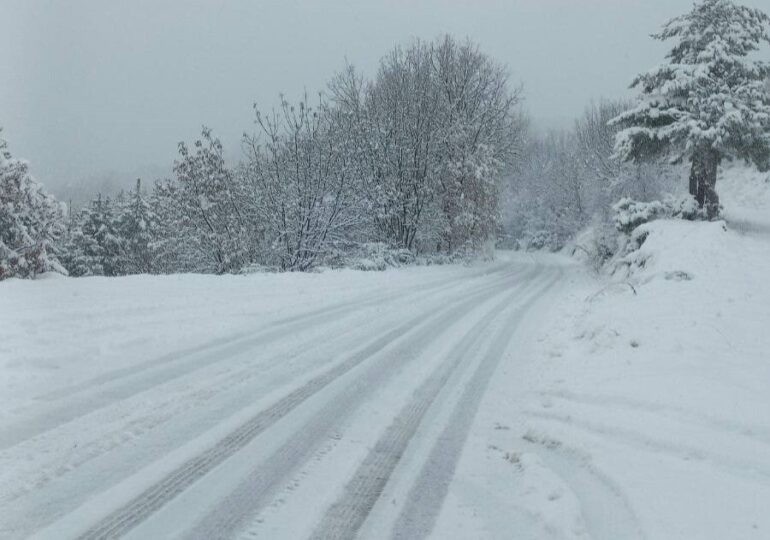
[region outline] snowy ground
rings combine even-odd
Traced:
[[[727,224],[662,221],[647,225],[649,235],[635,259],[640,264],[627,276],[620,270],[609,284],[599,285],[572,275],[575,282],[554,319],[540,333],[535,346],[509,379],[500,378],[491,388],[477,422],[476,450],[480,456],[484,445],[498,453],[499,460],[462,459],[459,470],[468,483],[444,508],[444,531],[460,530],[475,522],[472,536],[505,537],[495,516],[506,511],[520,515],[518,538],[673,539],[770,539],[770,221],[770,176],[729,169],[720,188]],[[496,492],[497,507],[473,503],[489,492]]]
[[[654,222],[631,274],[600,279],[562,256],[502,254],[497,262],[474,265],[391,270],[383,273],[333,272],[309,275],[193,276],[19,280],[0,283],[0,538],[355,538],[424,538],[765,539],[770,537],[770,285],[770,187],[762,178],[735,173],[720,187],[729,225]]]
[[[134,538],[304,537],[347,537],[363,525],[386,482],[398,478],[399,456],[436,440],[423,429],[444,426],[455,439],[452,453],[435,474],[447,484],[473,418],[471,412],[512,340],[520,319],[555,292],[566,262],[554,257],[508,256],[480,265],[402,269],[382,273],[334,272],[312,275],[192,276],[70,279],[54,278],[34,282],[10,281],[0,284],[0,385],[0,537],[101,538],[127,535]],[[427,534],[444,497],[421,503],[427,514],[409,525]],[[472,408],[456,411],[456,399]],[[449,415],[434,423],[433,415]]]

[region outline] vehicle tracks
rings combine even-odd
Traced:
[[[357,311],[379,305],[386,300],[391,302],[416,295],[428,298],[463,283],[461,277],[447,282],[433,282],[418,290],[410,288],[393,294],[384,293],[375,297],[345,302],[276,321],[255,334],[243,332],[213,341],[207,344],[166,355],[119,370],[38,397],[42,404],[42,412],[28,416],[23,423],[19,422],[0,427],[0,450],[4,450],[80,417],[203,368],[226,361],[231,358],[295,335],[305,329],[338,322],[334,315],[341,314],[351,318]],[[501,268],[479,275],[501,281],[512,278],[518,272]],[[478,287],[488,287],[489,282]]]
[[[137,496],[127,504],[111,513],[78,538],[85,539],[116,538],[127,533],[225,460],[236,453],[252,440],[312,396],[337,379],[387,348],[393,346],[387,356],[402,364],[412,358],[415,345],[434,335],[436,331],[467,311],[472,306],[493,296],[510,285],[510,278],[502,278],[466,294],[464,298],[452,300],[451,306],[436,314],[421,314],[379,337],[340,363],[307,382],[252,418],[227,436],[218,444],[190,459]],[[271,461],[259,468],[249,487],[251,509],[255,498],[261,493],[265,493],[285,476],[287,462],[296,464],[309,450],[307,439],[318,440],[329,426],[350,411],[350,403],[362,399],[373,377],[388,377],[388,372],[397,368],[394,362],[376,362],[345,391],[347,399],[336,400],[320,410],[307,430],[300,430]],[[216,529],[210,534],[198,537],[217,538],[234,529],[233,516],[223,523],[222,514],[206,521]],[[256,489],[254,483],[261,485],[264,489]],[[536,267],[529,274],[538,272]]]
[[[526,297],[538,294],[539,288],[532,292],[514,292],[508,295],[471,328],[451,354],[414,393],[413,399],[401,410],[358,468],[346,486],[343,494],[329,509],[311,537],[315,540],[345,539],[354,538],[378,499],[426,413],[457,369],[473,350],[478,349],[485,336],[483,330],[487,327],[522,294]]]

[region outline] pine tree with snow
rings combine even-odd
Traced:
[[[194,229],[185,225],[186,219],[186,212],[181,203],[180,186],[172,180],[156,180],[148,200],[151,212],[157,219],[153,228],[153,272],[160,273],[167,273],[200,271],[202,255],[200,251]]]
[[[12,157],[5,142],[0,138],[0,280],[11,277],[31,278],[41,273],[51,271],[67,274],[57,257],[58,253],[57,245],[65,231],[64,213],[61,205],[36,182],[29,172],[27,163]]]
[[[149,202],[142,191],[141,180],[137,179],[136,187],[119,209],[119,215],[117,219],[117,229],[122,245],[123,271],[130,274],[141,273],[151,273],[154,269],[154,233],[157,227],[157,218]]]
[[[91,207],[87,206],[75,214],[72,218],[68,229],[62,257],[62,262],[67,269],[70,276],[77,277],[96,275],[103,275],[104,271],[99,260],[100,249],[97,240],[92,236],[84,232],[84,224],[91,221]]]
[[[674,162],[689,160],[691,167],[689,191],[712,218],[719,212],[719,200],[715,190],[718,166],[724,158],[738,158],[753,162],[762,170],[770,169],[770,98],[764,89],[766,77],[770,74],[770,63],[753,58],[770,39],[767,28],[770,18],[760,10],[737,5],[729,0],[702,0],[688,13],[670,20],[654,38],[675,41],[666,62],[636,77],[631,86],[641,88],[641,95],[636,106],[613,119],[612,123],[623,127],[616,140],[616,154],[626,160],[641,161],[662,155],[671,156]]]
[[[117,226],[112,201],[108,198],[103,198],[100,193],[97,198],[91,201],[90,205],[80,211],[70,232],[66,247],[67,252],[65,263],[71,275],[76,276],[88,276],[95,275],[116,276],[124,273],[122,266],[122,242],[116,231]]]

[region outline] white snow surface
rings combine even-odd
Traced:
[[[12,280],[0,283],[0,538],[249,538],[620,539],[770,539],[770,380],[770,186],[765,175],[731,167],[719,185],[727,222],[658,221],[645,225],[646,242],[614,276],[598,276],[560,255],[499,253],[497,261],[473,265],[391,269],[384,272],[329,271],[317,274],[198,275]]]
[[[504,537],[492,515],[506,513],[521,513],[517,538],[674,539],[770,539],[770,281],[770,175],[735,166],[724,171],[718,187],[725,209],[725,222],[656,221],[642,226],[647,236],[639,251],[627,257],[633,267],[621,266],[609,282],[596,283],[573,274],[574,283],[546,327],[540,327],[534,348],[525,355],[530,361],[516,364],[508,378],[500,377],[491,388],[478,419],[477,453],[493,447],[500,457],[493,468],[480,459],[462,460],[460,471],[470,484],[445,506],[442,533],[450,534],[476,521],[478,527],[465,537]],[[485,492],[496,492],[497,509],[473,503]]]

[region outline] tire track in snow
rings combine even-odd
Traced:
[[[485,336],[484,331],[506,308],[510,308],[521,292],[516,291],[499,303],[470,329],[452,353],[415,392],[413,398],[399,413],[358,468],[342,494],[329,509],[311,537],[315,540],[350,539],[354,538],[381,494],[392,473],[415,433],[424,416],[452,375],[472,350],[478,346]],[[538,287],[532,292],[525,293],[524,300],[519,307],[513,308],[518,312],[525,311],[545,287]]]
[[[235,535],[258,511],[269,503],[288,477],[292,475],[312,457],[317,449],[335,428],[346,421],[358,407],[368,399],[372,387],[383,385],[401,369],[420,356],[419,352],[432,343],[452,324],[460,320],[474,307],[483,303],[508,288],[509,286],[496,286],[481,294],[476,294],[447,310],[395,348],[387,352],[385,357],[376,359],[366,370],[306,421],[275,453],[256,469],[216,508],[206,516],[184,537],[205,540],[227,538]],[[539,270],[534,269],[529,278]]]
[[[524,414],[534,419],[558,423],[569,429],[580,430],[602,439],[624,445],[637,450],[641,449],[684,461],[705,462],[730,474],[742,477],[748,480],[755,480],[760,477],[770,481],[770,470],[764,467],[761,462],[756,462],[750,457],[735,458],[733,453],[725,451],[720,452],[700,445],[696,445],[651,434],[635,429],[602,423],[580,418],[574,415],[564,415],[541,411],[530,411],[524,410]]]
[[[115,538],[124,535],[225,460],[313,395],[327,386],[335,380],[395,342],[400,343],[394,350],[398,352],[412,351],[415,343],[421,339],[426,331],[429,336],[454,318],[466,312],[470,306],[497,293],[504,285],[494,282],[467,294],[468,299],[455,301],[454,306],[437,315],[432,313],[423,314],[388,332],[355,353],[346,360],[311,380],[257,415],[226,437],[217,445],[192,458],[133,499],[126,505],[114,511],[80,536],[81,540]],[[287,471],[280,464],[268,463],[259,468],[262,475],[257,480],[270,487],[281,481]],[[308,448],[292,439],[284,446],[285,451],[277,453],[278,461],[292,460],[299,453],[306,453]],[[326,431],[319,429],[323,422],[311,422],[309,429],[301,430],[295,438],[321,440]],[[327,423],[333,423],[350,408],[348,403],[343,403],[341,408],[336,401],[329,405],[340,409],[335,415],[322,409],[321,413],[328,414]],[[346,390],[355,389],[360,400],[368,388],[369,382],[365,374]],[[384,362],[378,362],[369,371],[388,371],[394,369],[394,365]],[[231,529],[221,527],[203,538],[221,537],[219,531]],[[410,358],[404,357],[401,362],[405,362]]]
[[[697,424],[705,428],[717,431],[737,437],[746,438],[756,443],[770,445],[770,429],[761,425],[742,423],[716,417],[694,410],[666,403],[647,401],[620,396],[601,394],[579,394],[564,390],[540,392],[546,398],[561,400],[577,404],[604,408],[608,405],[641,414],[656,414],[673,420],[690,424]]]
[[[512,311],[504,325],[498,332],[466,386],[445,427],[433,446],[417,478],[410,489],[402,510],[395,522],[390,538],[414,540],[427,537],[432,530],[448,491],[458,461],[485,390],[511,341],[515,330],[519,322],[525,315],[528,308],[536,302],[537,297],[531,299],[518,309]],[[561,278],[562,270],[558,274],[540,292],[546,292]]]
[[[80,417],[190,373],[195,370],[225,361],[235,356],[294,335],[298,332],[308,328],[315,329],[322,325],[340,322],[332,315],[352,316],[356,311],[378,305],[385,301],[397,301],[414,293],[415,289],[410,288],[394,294],[384,294],[377,297],[343,303],[279,320],[254,335],[246,332],[215,340],[206,344],[166,355],[120,370],[47,394],[38,399],[49,400],[63,399],[63,403],[58,403],[38,414],[0,428],[0,450],[4,450]],[[418,294],[429,297],[456,286],[464,279],[458,278],[452,281],[420,288]],[[481,276],[500,274],[499,280],[507,279],[518,273],[500,269]]]
[[[105,453],[120,452],[124,445],[136,446],[138,437],[145,435],[144,430],[157,428],[155,419],[159,414],[167,420],[169,416],[162,407],[163,403],[181,410],[190,408],[182,406],[193,395],[162,395],[158,401],[156,392],[146,397],[153,403],[152,416],[147,415],[138,425],[119,427],[99,438],[99,432],[92,433],[87,439],[83,439],[77,430],[79,425],[86,424],[84,428],[93,425],[88,423],[98,421],[101,425],[105,420],[92,420],[93,414],[65,426],[69,431],[68,439],[77,438],[78,444],[68,451],[74,461],[63,462],[59,459],[49,467],[25,467],[30,471],[34,471],[34,478],[27,482],[14,492],[0,493],[0,506],[9,507],[17,497],[23,496],[29,503],[19,502],[16,506],[22,508],[22,513],[13,512],[19,534],[30,533],[32,525],[36,528],[45,527],[72,512],[88,501],[84,495],[92,495],[104,489],[106,482],[97,478],[107,478],[111,485],[116,485],[132,475],[141,468],[150,464],[145,460],[128,469],[121,465],[98,473],[87,468],[91,460],[98,458]],[[250,373],[264,373],[259,365],[266,364],[265,368],[272,369],[284,363],[285,357],[283,351],[280,355],[272,354],[256,363],[240,359],[236,370],[229,369],[224,381],[242,380],[237,373],[243,373],[248,378]],[[354,340],[345,330],[345,348],[335,350],[354,350],[392,326],[387,324],[379,323],[375,334],[366,334],[358,331]],[[23,455],[30,451],[28,447],[38,441],[32,440],[15,447],[16,457],[7,457],[8,451],[0,452],[0,456],[6,454],[4,461],[13,464],[15,460],[24,460]],[[72,499],[70,493],[77,492],[78,473],[82,466],[88,475],[84,480],[87,491],[82,492],[83,497]],[[124,404],[135,402],[133,408],[140,404],[134,399],[114,404],[109,410],[122,418],[124,414],[131,414]],[[203,393],[207,395],[222,392],[218,379],[207,384]],[[318,374],[341,360],[337,354],[329,357],[325,365],[314,371]],[[467,288],[463,293],[468,295],[479,287],[483,289],[490,287],[490,283]],[[280,387],[287,387],[292,384],[292,377],[282,376]],[[251,403],[253,399],[242,393],[245,399],[230,401],[234,406],[240,403]],[[301,340],[295,343],[297,351],[308,348],[307,340]],[[0,485],[3,481],[3,476],[13,475],[17,468],[13,467],[0,474]],[[322,341],[336,339],[330,331],[320,336]],[[45,519],[41,520],[38,506],[46,505]],[[169,446],[157,449],[162,452],[169,451]],[[435,302],[431,301],[429,306],[420,306],[424,311]],[[45,490],[46,484],[52,484],[51,490]],[[130,436],[125,435],[126,430],[130,430]],[[95,414],[103,415],[107,410]],[[117,470],[117,476],[110,474]],[[295,373],[293,377],[298,377],[300,373]],[[176,441],[184,441],[188,438],[183,438]],[[386,316],[384,323],[389,322]],[[135,454],[130,452],[129,458]],[[521,271],[528,269],[524,266]]]
[[[552,472],[559,477],[579,501],[581,513],[589,532],[589,538],[600,540],[647,540],[647,536],[629,500],[619,484],[593,464],[591,455],[583,450],[569,446],[545,433],[530,430],[522,437],[520,451],[533,453]]]
[[[235,413],[242,405],[273,389],[287,388],[303,375],[295,366],[296,360],[309,354],[307,342],[300,342],[291,349],[269,357],[269,366],[242,363],[238,368],[216,373],[206,380],[207,384],[164,393],[160,398],[154,398],[151,408],[136,407],[136,403],[124,401],[116,413],[121,416],[121,424],[111,425],[107,420],[92,417],[86,420],[91,425],[103,428],[90,433],[72,432],[68,438],[77,440],[77,445],[68,450],[66,460],[57,459],[61,454],[52,453],[53,463],[42,462],[22,463],[22,453],[40,452],[39,446],[28,448],[29,444],[20,443],[9,458],[9,452],[0,452],[0,486],[5,482],[15,487],[0,493],[0,507],[5,508],[21,497],[30,495],[48,507],[48,514],[52,520],[56,516],[54,508],[59,508],[66,501],[70,510],[78,506],[69,492],[52,501],[43,490],[47,486],[78,470],[103,455],[114,451],[147,435],[184,415],[197,415],[201,409],[208,409],[211,402],[225,394],[238,398],[231,400],[230,414]],[[344,348],[335,350],[351,350],[367,340],[356,334],[357,343],[352,336],[343,336]],[[325,346],[340,341],[339,337],[329,332],[314,342],[314,347]],[[76,477],[73,482],[79,482],[88,493],[102,485],[96,480],[91,487]],[[330,353],[317,372],[334,364],[334,358]],[[379,327],[371,335],[375,336],[382,332]],[[258,379],[261,385],[255,390],[254,383]],[[39,525],[39,516],[33,519]]]
[[[437,292],[472,278],[486,277],[510,272],[505,266],[491,269],[472,273],[471,275],[445,280],[432,281],[422,286],[411,287],[395,293],[383,293],[375,297],[345,301],[313,310],[309,312],[284,317],[269,323],[259,332],[268,332],[273,329],[296,323],[312,323],[317,319],[322,321],[334,314],[348,312],[352,309],[364,308],[381,303],[386,300],[395,300],[416,292]],[[38,396],[36,399],[50,401],[85,391],[90,391],[96,386],[130,376],[146,369],[153,369],[159,365],[179,360],[192,355],[216,351],[222,347],[247,338],[255,338],[251,331],[244,331],[216,339],[202,344],[176,351],[124,368],[112,371],[84,381]]]
[[[134,409],[126,409],[130,423],[115,427],[101,435],[94,433],[91,439],[78,438],[78,444],[69,451],[73,458],[65,463],[58,462],[48,468],[35,464],[35,477],[21,484],[14,492],[0,493],[0,505],[7,504],[19,497],[31,492],[36,491],[57,480],[64,474],[69,474],[93,459],[139,437],[174,416],[174,411],[182,412],[191,408],[194,404],[199,405],[199,394],[210,397],[222,392],[227,386],[239,385],[243,382],[264,374],[266,370],[272,370],[289,359],[293,359],[306,352],[307,345],[300,342],[291,352],[266,357],[257,363],[241,361],[236,369],[229,369],[217,374],[214,380],[203,389],[197,389],[188,394],[172,393],[161,396],[161,400],[153,399],[153,408],[142,416],[133,416]],[[0,463],[22,458],[7,457],[8,452],[0,452]],[[320,337],[321,342],[336,340],[331,332]],[[279,386],[291,385],[291,380],[284,376]],[[15,467],[4,471],[10,474],[16,472]],[[8,474],[0,473],[0,484]],[[355,340],[347,336],[350,348]],[[357,336],[358,344],[365,340],[361,336]],[[21,443],[18,448],[21,452],[26,445]]]

